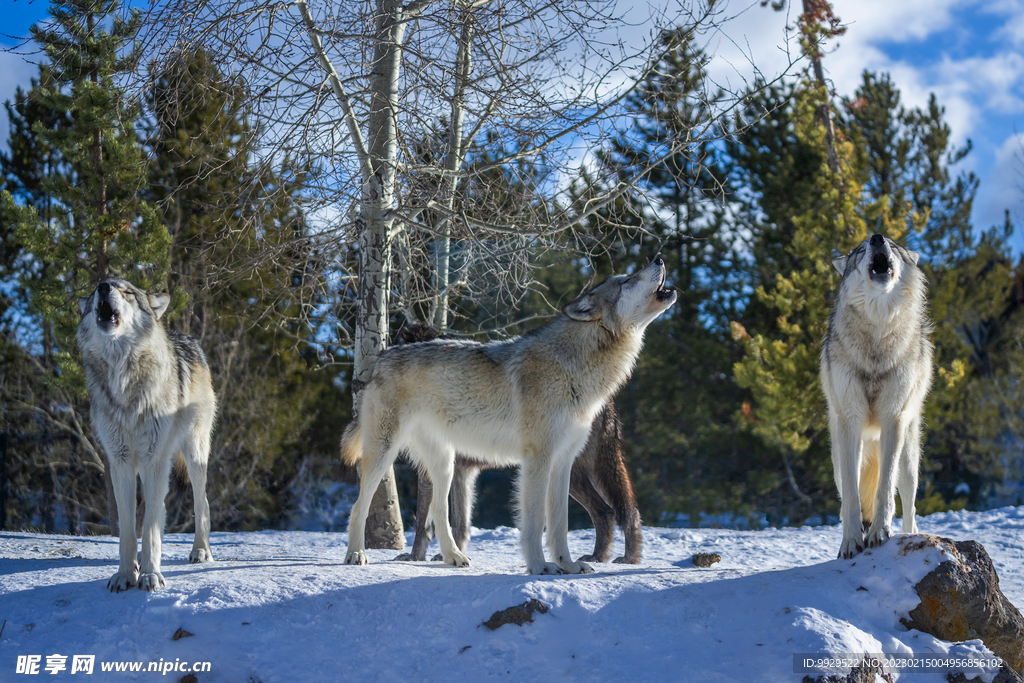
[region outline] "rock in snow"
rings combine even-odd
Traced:
[[[526,623],[532,623],[534,613],[546,614],[549,610],[548,606],[535,598],[531,598],[524,603],[495,612],[490,618],[481,625],[491,630],[495,630],[504,625],[509,624],[522,625]]]
[[[944,537],[923,535],[900,538],[904,543],[904,553],[930,546],[937,548],[946,559],[914,587],[922,603],[909,613],[910,618],[903,622],[908,629],[917,629],[947,641],[964,641],[979,638],[1014,671],[1020,674],[1024,668],[1024,617],[1001,591],[995,568],[985,548],[976,541],[954,541]]]

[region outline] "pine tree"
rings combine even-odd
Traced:
[[[826,407],[819,380],[819,345],[825,331],[832,293],[838,281],[831,263],[833,249],[844,254],[866,237],[866,218],[891,223],[884,201],[868,201],[862,196],[853,144],[837,135],[835,149],[839,172],[831,174],[824,144],[826,131],[819,121],[821,91],[806,79],[796,90],[786,118],[792,128],[771,121],[774,130],[793,138],[786,144],[772,146],[789,150],[777,163],[762,165],[762,152],[756,145],[748,156],[741,146],[733,150],[740,165],[757,174],[767,226],[755,240],[754,258],[763,274],[755,294],[760,319],[747,316],[747,325],[733,323],[734,338],[745,346],[746,356],[733,369],[739,386],[750,389],[754,405],[745,414],[753,429],[781,461],[779,475],[796,507],[789,507],[787,516],[799,519],[824,512],[835,499],[829,458]],[[769,193],[768,188],[779,188],[781,194]],[[771,279],[766,267],[775,268]],[[781,226],[785,241],[779,241]]]
[[[146,104],[150,114],[147,143],[152,159],[146,197],[157,207],[172,236],[170,285],[174,296],[168,316],[171,325],[198,338],[209,359],[219,402],[218,426],[212,442],[210,498],[221,502],[212,508],[216,528],[255,528],[278,523],[288,503],[288,487],[300,469],[325,477],[335,456],[338,426],[348,417],[347,394],[334,387],[338,372],[316,371],[318,359],[308,346],[313,334],[298,302],[312,300],[313,282],[321,274],[310,271],[304,220],[298,198],[304,175],[287,165],[275,172],[252,164],[250,153],[255,131],[246,116],[247,92],[242,84],[224,75],[206,51],[185,53],[153,70]],[[171,511],[172,526],[188,525],[191,507],[182,496]]]
[[[170,238],[149,207],[138,198],[146,177],[146,160],[134,128],[140,108],[128,98],[118,81],[132,72],[139,52],[131,42],[142,21],[137,10],[126,21],[113,1],[71,0],[51,5],[52,22],[47,29],[32,28],[33,37],[44,50],[48,61],[41,67],[39,81],[14,109],[11,155],[3,160],[8,189],[0,193],[0,205],[7,230],[3,242],[15,245],[22,257],[17,277],[28,298],[25,312],[41,342],[42,354],[34,361],[45,390],[23,404],[44,417],[47,431],[38,438],[49,444],[56,435],[71,435],[78,446],[67,470],[59,475],[52,465],[43,481],[77,510],[76,497],[93,501],[90,521],[99,522],[103,487],[78,465],[104,469],[98,447],[90,437],[84,413],[85,394],[81,371],[74,354],[74,336],[79,318],[78,297],[88,294],[100,279],[116,274],[145,287],[163,286]],[[113,531],[117,523],[112,497],[107,495],[107,517]],[[74,484],[63,487],[61,477]]]
[[[660,37],[663,48],[658,65],[625,101],[634,123],[597,156],[604,162],[598,178],[587,177],[592,185],[608,184],[643,167],[652,167],[636,195],[626,197],[597,216],[588,226],[594,258],[578,263],[575,280],[565,277],[566,268],[541,271],[552,283],[552,293],[576,292],[591,279],[640,267],[659,255],[666,261],[667,279],[680,295],[670,312],[647,329],[645,348],[632,378],[617,399],[624,426],[625,449],[635,480],[642,515],[653,523],[674,521],[682,512],[694,526],[706,515],[749,512],[750,484],[746,451],[757,444],[753,436],[738,429],[733,416],[741,394],[729,376],[738,347],[730,340],[728,322],[742,296],[735,278],[740,257],[733,248],[738,242],[729,222],[726,169],[720,144],[710,141],[724,134],[722,129],[707,128],[722,94],[709,86],[705,68],[707,59],[684,30],[671,30]],[[671,142],[688,138],[696,141],[686,149],[666,155]],[[590,186],[580,186],[578,201],[583,202],[593,191]]]
[[[43,269],[31,289],[31,305],[45,320],[53,323],[61,381],[80,387],[80,373],[71,353],[78,316],[77,299],[87,294],[99,280],[117,274],[145,288],[165,287],[169,235],[151,208],[139,199],[146,180],[146,159],[134,127],[140,113],[139,104],[131,101],[117,82],[119,77],[133,72],[139,52],[130,42],[140,26],[140,12],[134,10],[128,20],[121,18],[116,0],[69,0],[51,7],[54,23],[44,30],[33,26],[33,38],[44,48],[49,63],[34,91],[39,106],[60,116],[65,111],[69,119],[65,126],[48,127],[38,120],[33,126],[42,146],[60,156],[66,172],[47,174],[40,186],[51,202],[49,220],[27,207],[20,211],[18,239]],[[15,211],[9,194],[4,203]]]
[[[1012,279],[1007,242],[1011,227],[990,230],[976,237],[970,222],[970,205],[978,183],[969,173],[951,177],[949,167],[963,158],[969,149],[950,151],[949,129],[933,96],[927,111],[900,107],[900,94],[888,77],[865,73],[862,84],[836,121],[840,174],[825,168],[822,126],[813,117],[813,87],[797,88],[792,104],[745,131],[732,151],[739,168],[738,177],[757,189],[755,204],[745,211],[754,241],[756,299],[734,331],[747,347],[748,355],[736,368],[736,379],[752,391],[754,430],[780,451],[792,494],[817,513],[829,510],[834,502],[824,400],[820,393],[817,374],[818,347],[837,280],[829,265],[831,248],[842,254],[870,233],[882,233],[922,252],[921,266],[930,278],[930,311],[935,322],[936,382],[926,406],[923,470],[927,502],[917,507],[923,513],[945,507],[957,484],[966,480],[977,490],[978,473],[993,456],[992,436],[977,405],[983,370],[976,360],[1008,339],[991,332],[1006,308]]]

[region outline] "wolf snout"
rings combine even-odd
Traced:
[[[100,295],[104,297],[110,296],[109,295],[111,288],[109,283],[104,282],[99,285],[98,290]]]
[[[884,244],[884,237],[879,234],[875,234],[871,237],[869,242],[871,246],[879,246]]]

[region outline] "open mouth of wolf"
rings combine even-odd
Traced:
[[[110,304],[108,300],[104,300],[99,303],[97,310],[97,322],[103,327],[117,327],[119,324],[119,314]]]
[[[655,297],[658,301],[663,302],[671,298],[674,293],[674,289],[665,288],[666,272],[663,268],[660,281],[654,292]]]
[[[893,275],[892,264],[890,260],[884,253],[879,252],[874,254],[869,268],[869,272],[872,278],[877,281],[882,282],[888,281]]]

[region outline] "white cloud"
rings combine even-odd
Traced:
[[[924,39],[937,31],[949,28],[954,23],[953,8],[963,8],[964,3],[960,0],[834,0],[833,5],[835,13],[849,29],[847,35],[858,35],[869,38],[872,42],[890,41],[898,43]]]
[[[976,227],[985,229],[995,224],[1002,224],[1005,209],[1011,210],[1011,217],[1019,227],[1024,221],[1024,133],[1014,133],[1003,140],[994,154],[994,161],[985,181],[981,185],[975,204],[974,212]]]

